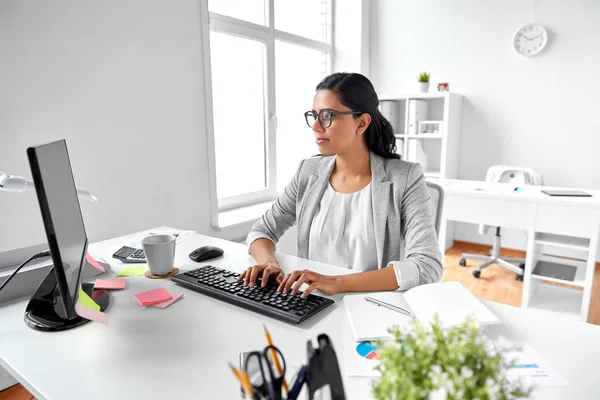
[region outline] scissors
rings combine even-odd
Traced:
[[[254,393],[258,395],[260,399],[277,400],[282,400],[282,384],[286,371],[286,365],[285,360],[280,350],[276,346],[269,345],[262,351],[253,351],[248,354],[245,363],[244,368],[249,375],[252,388]],[[278,357],[282,364],[282,370],[280,375],[274,365],[274,361],[272,358],[272,351],[274,351],[276,357]]]

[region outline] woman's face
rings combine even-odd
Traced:
[[[330,127],[324,128],[318,120],[314,123],[312,128],[316,138],[316,142],[321,153],[325,155],[330,155],[348,152],[356,146],[365,146],[363,135],[371,119],[369,114],[363,113],[357,119],[355,115],[348,114],[346,115],[333,115]],[[337,93],[330,90],[319,90],[315,93],[312,111],[319,113],[323,110],[328,110],[341,112],[358,111],[361,110],[351,110],[342,104]],[[322,121],[325,125],[327,121]]]

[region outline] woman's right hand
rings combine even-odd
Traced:
[[[244,280],[244,287],[249,286],[254,288],[257,277],[261,277],[261,287],[265,287],[270,277],[278,283],[282,283],[285,274],[277,262],[270,262],[262,264],[258,264],[248,268],[247,270],[241,273],[237,280],[238,282]]]

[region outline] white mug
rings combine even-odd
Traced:
[[[154,275],[165,275],[170,273],[174,268],[174,260],[176,244],[176,237],[172,235],[155,235],[146,237],[142,240],[142,244],[150,273]]]

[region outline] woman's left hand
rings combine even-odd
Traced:
[[[309,270],[295,271],[286,275],[277,290],[287,294],[291,290],[291,295],[295,295],[303,284],[306,283],[309,287],[302,293],[301,297],[307,297],[313,290],[317,289],[329,295],[338,293],[341,291],[339,287],[339,277],[323,275]]]

